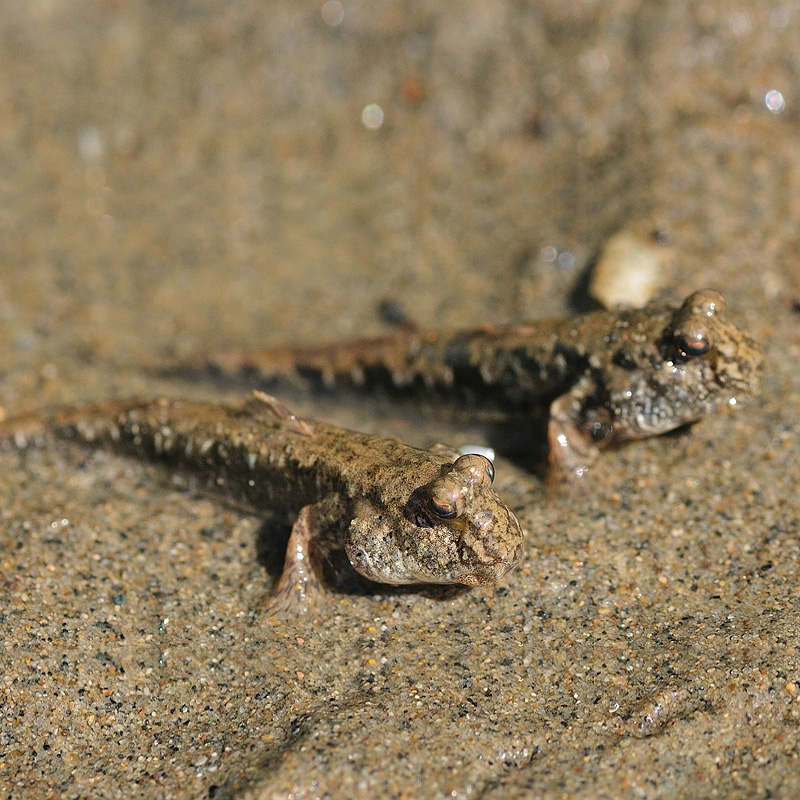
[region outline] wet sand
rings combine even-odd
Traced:
[[[184,490],[156,467],[69,447],[0,457],[1,658],[0,791],[11,798],[618,797],[795,797],[799,792],[800,656],[798,638],[800,270],[797,265],[800,222],[800,11],[791,6],[547,2],[528,9],[498,1],[467,10],[459,3],[347,4],[337,25],[335,8],[284,2],[160,4],[40,0],[0,4],[0,403],[7,416],[49,405],[121,395],[232,398],[243,388],[160,379],[153,364],[230,347],[313,343],[392,331],[377,309],[388,298],[423,326],[461,326],[569,313],[581,306],[586,270],[609,237],[623,229],[668,240],[664,282],[677,296],[707,285],[723,291],[734,317],[766,346],[768,371],[761,396],[744,408],[706,419],[691,429],[607,452],[589,490],[568,499],[548,497],[536,473],[506,458],[497,459],[498,488],[529,532],[522,563],[500,586],[459,592],[400,590],[332,594],[320,613],[287,624],[262,614],[271,579],[258,554],[259,520]],[[300,396],[291,399],[299,412],[419,444],[477,442],[487,432],[391,406]]]

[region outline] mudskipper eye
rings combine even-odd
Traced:
[[[613,439],[615,434],[614,419],[613,415],[609,409],[604,407],[586,409],[584,413],[585,417],[582,423],[581,428],[592,440],[596,445],[603,446],[610,443]]]
[[[446,472],[430,484],[426,504],[427,511],[440,520],[450,520],[464,516],[467,505],[475,492],[481,488],[490,486],[494,478],[494,467],[491,461],[482,455],[471,453],[459,457]]]
[[[687,357],[695,357],[703,355],[709,351],[711,347],[711,342],[707,330],[702,326],[689,326],[691,327],[675,331],[674,337],[675,345],[682,356]]]
[[[434,497],[430,497],[428,503],[428,508],[434,515],[441,519],[452,519],[459,515],[455,505]]]
[[[468,453],[458,458],[454,463],[451,469],[451,474],[461,476],[471,483],[475,483],[486,486],[491,485],[495,477],[495,470],[492,461],[482,455],[474,453]]]
[[[595,444],[605,443],[613,434],[613,427],[609,422],[598,420],[591,422],[588,428],[589,434]]]
[[[700,315],[710,317],[716,314],[724,314],[726,309],[725,300],[718,291],[710,289],[703,289],[695,292],[684,301],[683,309],[692,314]]]
[[[450,520],[463,515],[464,509],[463,482],[456,479],[451,473],[447,473],[436,481],[430,487],[426,505],[428,510],[432,515],[440,520]]]

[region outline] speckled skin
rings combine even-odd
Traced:
[[[758,390],[763,369],[763,351],[749,335],[726,320],[723,296],[713,290],[699,290],[680,303],[656,301],[643,308],[594,312],[569,318],[452,332],[403,333],[397,336],[308,349],[277,349],[220,355],[205,362],[202,367],[224,377],[268,380],[294,374],[324,385],[368,391],[376,389],[515,416],[533,413],[536,408],[550,408],[548,434],[551,462],[561,474],[582,475],[596,456],[598,445],[661,434],[697,420],[719,408],[737,405]]]
[[[294,518],[284,571],[275,591],[274,612],[306,607],[317,583],[308,561],[316,553],[344,550],[352,566],[364,577],[387,584],[421,583],[479,585],[497,582],[513,567],[520,555],[523,535],[516,518],[492,490],[493,464],[480,455],[466,455],[453,459],[454,454],[419,450],[402,443],[345,430],[323,423],[300,420],[269,395],[257,391],[240,407],[184,401],[113,401],[58,411],[43,417],[12,419],[0,424],[0,440],[21,449],[42,444],[50,436],[131,454],[196,475],[206,488],[253,509]]]

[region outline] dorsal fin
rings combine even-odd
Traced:
[[[293,433],[306,436],[314,436],[314,430],[312,425],[293,413],[275,397],[259,390],[254,390],[246,401],[246,406],[256,414],[261,413],[267,409],[290,429]]]

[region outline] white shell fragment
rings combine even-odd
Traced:
[[[589,293],[606,308],[624,306],[637,308],[646,305],[664,284],[664,272],[669,252],[650,235],[625,231],[621,231],[608,239],[605,243],[596,264],[589,286]]]
[[[458,452],[462,455],[476,454],[485,457],[490,461],[494,462],[496,456],[495,451],[493,448],[480,445],[465,445],[465,446],[458,448]]]

